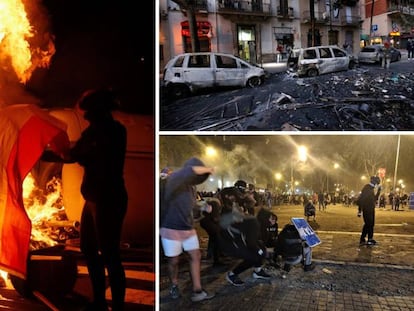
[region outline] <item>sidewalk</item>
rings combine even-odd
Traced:
[[[220,269],[211,267],[211,262],[202,261],[202,284],[208,292],[213,292],[217,295],[210,300],[192,304],[190,299],[191,285],[188,265],[184,257],[180,266],[180,289],[183,296],[177,300],[171,300],[168,295],[169,282],[167,275],[166,261],[161,261],[160,278],[159,305],[160,310],[324,310],[414,310],[414,211],[406,210],[398,212],[387,209],[378,211],[375,238],[380,244],[374,247],[359,247],[358,243],[360,231],[355,229],[360,227],[361,221],[355,215],[355,209],[337,205],[328,207],[327,211],[317,213],[317,222],[311,226],[318,225],[321,230],[316,230],[323,243],[313,249],[313,256],[316,267],[313,272],[305,272],[299,266],[295,266],[286,277],[282,278],[280,270],[269,268],[268,272],[274,276],[270,281],[252,279],[251,270],[246,271],[241,277],[247,283],[242,287],[234,287],[225,280],[225,273],[235,261],[226,257],[226,266]],[[280,209],[274,208],[279,218],[279,230],[289,217],[301,217],[302,208],[298,206],[284,206]],[[350,230],[331,230],[332,226],[338,227],[340,223],[350,221]],[[200,237],[202,248],[206,242],[206,236],[200,230]]]

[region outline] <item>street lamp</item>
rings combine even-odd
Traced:
[[[328,194],[329,192],[329,172],[327,172],[326,177],[326,189]],[[335,162],[333,166],[333,167],[335,170],[339,168],[340,166],[339,164]]]
[[[218,152],[216,148],[212,146],[206,146],[205,149],[205,154],[207,158],[208,158],[214,162],[218,156]],[[221,189],[222,188],[224,183],[223,176],[224,175],[221,175],[221,179],[218,179],[217,183],[217,187]]]
[[[277,182],[276,185],[276,190],[278,189],[279,183],[282,178],[282,174],[278,172],[274,174],[274,178],[275,178]]]
[[[210,158],[214,158],[216,157],[218,152],[217,151],[213,146],[206,146],[205,151],[206,156]]]
[[[306,162],[307,158],[307,147],[302,145],[301,145],[297,147],[297,160],[300,162]],[[294,183],[293,164],[293,156],[291,159],[291,181],[291,194],[293,197],[294,191]]]

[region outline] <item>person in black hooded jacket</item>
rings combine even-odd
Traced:
[[[380,180],[379,176],[372,176],[370,179],[370,183],[367,184],[362,188],[361,193],[356,202],[358,206],[358,218],[363,214],[364,223],[361,234],[360,239],[360,245],[364,245],[366,243],[369,245],[374,245],[378,243],[373,239],[374,232],[375,216],[375,208],[381,191]],[[376,194],[374,190],[377,185],[378,187]],[[364,240],[367,236],[369,241]]]
[[[213,173],[214,169],[210,167],[206,167],[200,159],[194,157],[186,161],[181,169],[176,170],[170,174],[165,185],[163,202],[164,206],[165,216],[162,221],[160,231],[161,240],[164,253],[168,258],[168,266],[169,276],[172,283],[170,290],[170,295],[174,300],[180,297],[178,286],[178,269],[179,257],[183,250],[187,252],[190,256],[190,266],[193,288],[191,300],[195,302],[211,298],[215,295],[208,294],[202,287],[200,275],[201,253],[200,253],[198,236],[194,226],[194,210],[198,208],[196,186],[206,181],[209,175]],[[208,209],[211,213],[211,206],[203,205],[203,209]]]

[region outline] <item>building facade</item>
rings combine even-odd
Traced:
[[[228,53],[238,56],[252,63],[257,64],[276,60],[285,55],[290,48],[308,47],[318,45],[336,44],[341,47],[345,47],[354,54],[358,52],[361,47],[372,42],[378,43],[387,40],[391,40],[395,46],[401,46],[402,30],[405,35],[411,34],[412,23],[410,18],[412,10],[408,2],[403,6],[400,0],[375,0],[373,9],[372,2],[353,0],[196,0],[190,1],[195,12],[197,24],[197,32],[201,51],[210,51]],[[171,0],[159,0],[159,53],[161,70],[170,58],[177,54],[191,51],[190,30],[187,11]],[[373,33],[369,32],[372,25]],[[399,31],[399,37],[395,36]]]
[[[378,0],[374,1],[370,0],[366,0],[365,5],[365,18],[362,26],[361,35],[361,43],[366,44],[370,43],[375,44],[381,43],[388,41],[397,48],[405,49],[408,38],[414,38],[414,0]]]

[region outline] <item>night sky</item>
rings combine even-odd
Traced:
[[[51,31],[55,37],[56,52],[48,69],[37,69],[26,87],[32,94],[41,99],[41,104],[45,107],[72,107],[80,94],[86,89],[104,86],[109,86],[118,91],[122,106],[124,111],[142,114],[154,114],[154,84],[155,80],[154,53],[154,42],[155,26],[154,16],[155,4],[149,2],[144,6],[139,2],[127,0],[42,0],[43,5],[48,13]],[[152,9],[147,8],[152,5]]]

